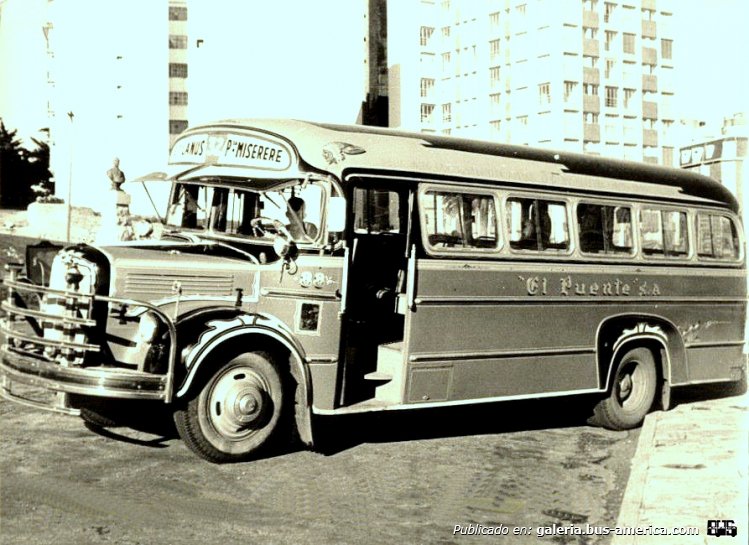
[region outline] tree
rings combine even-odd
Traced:
[[[20,140],[17,136],[17,130],[8,130],[0,118],[0,206],[11,208],[22,208],[34,200],[34,193],[31,187],[36,184],[48,184],[51,177],[49,169],[49,147],[46,143],[32,138],[35,145],[34,150],[28,150],[23,147]]]

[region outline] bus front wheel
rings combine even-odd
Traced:
[[[179,435],[190,449],[202,458],[215,463],[238,462],[253,458],[275,438],[283,424],[285,400],[282,376],[267,352],[251,352],[238,355],[228,361],[206,380],[204,386],[188,401],[175,411],[174,418]]]
[[[640,425],[650,410],[654,402],[656,393],[657,379],[655,360],[651,351],[643,347],[629,349],[618,361],[609,394],[596,405],[594,411],[593,422],[606,428],[617,430],[631,429]]]

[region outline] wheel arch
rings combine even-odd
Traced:
[[[643,313],[623,314],[610,317],[600,324],[597,332],[596,345],[598,358],[599,386],[603,391],[608,391],[611,385],[611,381],[617,359],[626,347],[636,344],[647,346],[652,350],[656,361],[656,369],[659,382],[666,381],[670,384],[686,383],[686,351],[682,337],[677,328],[670,320],[658,315]]]
[[[193,389],[199,381],[195,380],[216,361],[212,356],[221,350],[241,351],[264,350],[272,353],[276,358],[287,366],[281,368],[288,371],[297,386],[294,413],[300,440],[307,445],[313,445],[311,417],[311,381],[306,367],[303,349],[286,330],[281,322],[265,316],[241,314],[228,319],[214,319],[205,321],[202,332],[194,344],[190,344],[184,348],[180,357],[186,373],[184,378],[176,389],[175,399],[184,399]]]

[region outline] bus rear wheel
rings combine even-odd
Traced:
[[[603,427],[615,430],[623,430],[640,426],[654,403],[657,383],[657,376],[654,356],[650,350],[644,347],[629,349],[618,361],[613,377],[612,385],[608,396],[600,401],[595,407],[594,411],[593,422]]]
[[[174,417],[178,433],[190,450],[206,460],[216,463],[238,462],[248,460],[256,456],[259,451],[267,447],[278,434],[284,420],[286,403],[282,377],[269,355],[264,352],[251,352],[238,355],[226,363],[207,379],[201,390],[175,412]]]

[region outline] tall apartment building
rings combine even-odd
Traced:
[[[47,53],[47,92],[50,145],[50,166],[56,182],[55,194],[72,203],[97,209],[110,185],[106,173],[116,156],[129,180],[165,164],[168,153],[167,131],[169,115],[168,89],[167,0],[150,0],[82,2],[74,0],[47,0],[40,16],[39,28],[29,28],[27,32],[36,32],[40,40],[44,40]]]
[[[390,0],[388,4],[388,48],[390,71],[390,124],[394,127],[605,155],[655,163],[674,164],[673,62],[672,13],[679,5],[671,0],[471,0]]]
[[[188,11],[187,0],[170,0],[168,13],[169,23],[169,64],[168,68],[169,82],[169,147],[173,144],[179,134],[188,127],[188,91],[187,87],[188,75]]]

